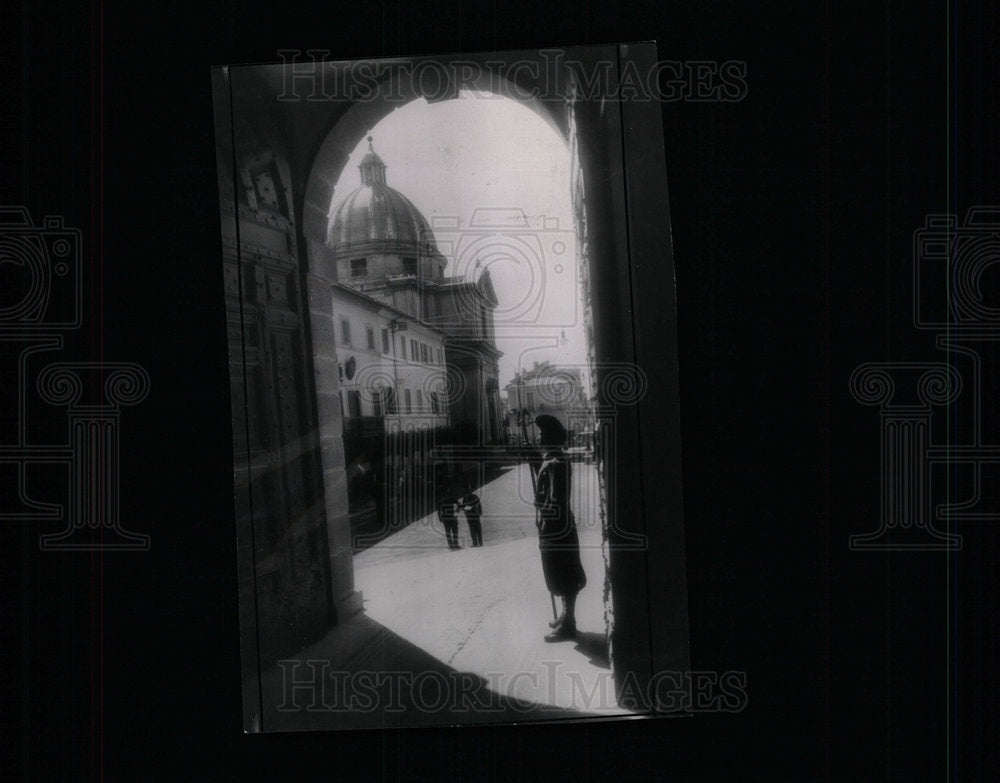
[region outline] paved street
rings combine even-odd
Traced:
[[[553,612],[541,571],[527,465],[511,466],[478,491],[483,505],[483,548],[468,548],[468,527],[460,516],[463,549],[449,552],[436,515],[427,516],[355,557],[356,588],[364,593],[364,613],[333,629],[323,641],[303,652],[297,660],[327,661],[333,671],[407,672],[411,678],[432,671],[435,678],[463,679],[469,710],[455,704],[417,714],[373,712],[367,720],[356,711],[347,717],[336,710],[302,711],[300,702],[281,695],[282,677],[289,682],[289,673],[272,672],[265,680],[266,701],[285,702],[286,710],[264,712],[271,729],[320,728],[358,721],[374,725],[503,721],[623,713],[615,704],[606,642],[603,599],[604,569],[597,504],[596,473],[592,466],[575,464],[573,509],[576,514],[588,584],[577,605],[578,639],[548,644],[543,639]],[[311,670],[301,667],[294,672],[295,681],[306,681]]]

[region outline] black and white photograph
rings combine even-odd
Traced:
[[[0,780],[58,781],[602,783],[606,781],[975,781],[997,779],[1000,725],[1000,502],[1000,206],[999,3],[967,0],[860,3],[503,2],[196,3],[25,0],[4,4],[0,38],[0,546]]]
[[[650,493],[668,504],[643,511],[643,444],[666,456],[654,468],[666,486],[680,487],[679,421],[669,389],[677,389],[676,361],[649,377],[630,339],[632,255],[654,255],[669,268],[669,218],[637,231],[629,221],[629,200],[664,198],[664,166],[629,167],[629,156],[663,145],[658,121],[623,135],[621,105],[613,106],[623,59],[634,69],[655,62],[655,44],[457,57],[337,62],[286,55],[285,63],[219,68],[214,73],[238,524],[245,730],[253,732],[577,719],[682,714],[689,683],[680,494]],[[666,406],[667,431],[640,433],[642,405]],[[713,697],[740,702],[741,684],[737,676],[713,684]],[[669,312],[675,292],[663,290],[663,306]],[[675,322],[661,336],[674,345]]]

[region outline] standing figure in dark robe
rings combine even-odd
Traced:
[[[566,440],[566,431],[558,419],[549,415],[540,415],[534,420],[539,429],[543,457],[536,476],[535,501],[540,552],[544,577],[548,590],[562,599],[563,613],[550,625],[554,630],[544,638],[551,642],[574,638],[576,634],[575,608],[577,595],[586,584],[586,576],[582,566],[578,536],[571,507],[572,473],[571,465],[562,448]]]
[[[437,514],[444,528],[449,549],[454,551],[460,549],[458,541],[458,529],[457,512],[458,506],[453,493],[447,493],[439,503]]]
[[[473,488],[471,484],[466,484],[467,494],[459,499],[460,506],[464,512],[469,529],[471,542],[471,547],[480,547],[483,545],[481,521],[482,509],[481,503],[479,497],[473,492]]]

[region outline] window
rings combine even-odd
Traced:
[[[401,359],[405,360],[407,358],[406,349],[406,340],[404,337],[400,337],[400,353]]]
[[[431,410],[433,414],[439,414],[439,408],[437,394],[434,392],[429,392],[428,394],[430,401]]]
[[[369,327],[366,327],[366,332],[367,346],[369,350],[375,350],[375,334],[373,328]]]
[[[527,406],[529,411],[533,411],[535,408],[534,400],[534,396],[533,392],[528,391],[527,394]]]
[[[417,275],[417,259],[415,258],[408,257],[403,259],[403,268],[404,274],[411,275]]]
[[[397,412],[397,402],[395,389],[390,387],[385,390],[387,398],[387,413],[394,416]]]
[[[421,343],[420,347],[421,357],[421,361],[425,364],[429,362],[428,349],[428,345]]]
[[[367,259],[364,258],[350,260],[350,275],[352,278],[359,277],[363,277],[367,275]]]
[[[275,163],[273,163],[265,169],[252,172],[253,191],[247,193],[248,200],[254,208],[262,207],[281,214],[286,214],[282,180]]]
[[[422,390],[417,389],[416,394],[417,412],[423,412],[423,408],[424,404]]]
[[[384,416],[386,412],[387,393],[388,389],[385,387],[376,387],[374,390],[373,397],[374,415],[380,418]]]
[[[352,418],[356,418],[361,416],[361,406],[360,393],[355,390],[350,390],[348,393],[348,402],[349,416]]]
[[[411,350],[411,361],[415,362],[419,361],[418,345],[416,340],[411,340],[410,344]]]
[[[438,365],[443,365],[442,350],[438,347],[437,352]]]
[[[341,319],[341,339],[344,344],[350,344],[351,340],[350,329],[350,322],[346,319]]]
[[[382,352],[387,355],[390,351],[389,333],[387,329],[381,329],[382,347]]]
[[[404,399],[405,403],[404,412],[408,414],[412,412],[411,390],[407,388],[404,388]]]

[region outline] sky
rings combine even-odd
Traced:
[[[432,104],[421,99],[402,105],[372,129],[373,147],[386,164],[386,183],[410,199],[430,222],[441,250],[449,260],[445,273],[473,278],[488,268],[499,302],[495,317],[501,387],[511,381],[518,366],[529,369],[535,361],[582,368],[587,379],[585,337],[570,189],[570,159],[568,146],[558,133],[530,109],[511,99],[464,91],[458,99]],[[333,208],[360,184],[359,164],[369,147],[364,139],[353,152],[335,188]]]

